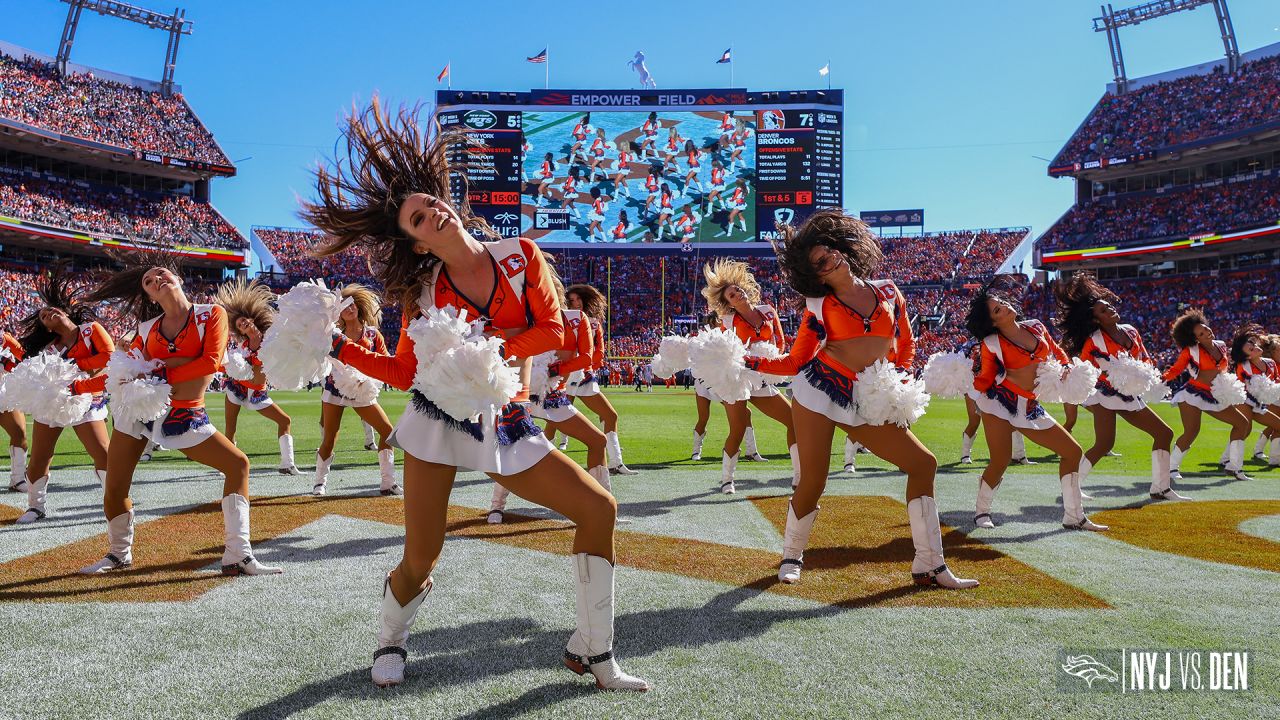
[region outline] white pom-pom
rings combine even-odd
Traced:
[[[1246,404],[1247,400],[1244,386],[1234,374],[1221,372],[1214,379],[1211,385],[1211,392],[1214,398],[1221,404],[1232,406]]]
[[[683,370],[689,369],[691,363],[689,352],[690,339],[685,336],[665,336],[661,339],[658,352],[653,358],[651,364],[655,377],[662,378],[668,378]]]
[[[229,347],[224,356],[223,363],[224,371],[228,376],[237,381],[248,381],[253,378],[254,372],[252,365],[248,362],[247,357],[243,349]]]
[[[1280,404],[1280,384],[1273,381],[1265,375],[1256,374],[1251,377],[1248,386],[1249,393],[1261,403],[1268,406]]]
[[[0,413],[10,412],[17,409],[15,402],[12,395],[7,388],[7,382],[11,374],[6,372],[0,374]]]
[[[1170,387],[1162,380],[1154,385],[1145,393],[1140,397],[1146,404],[1155,404],[1164,401],[1171,393]]]
[[[145,359],[139,350],[120,351],[113,352],[106,367],[107,383],[106,388],[112,399],[112,413],[117,423],[130,424],[137,421],[146,422],[158,419],[168,411],[172,386],[149,374],[164,363],[158,361]]]
[[[893,424],[903,427],[908,427],[924,415],[930,399],[923,382],[903,373],[894,365],[884,360],[879,360],[859,372],[857,380],[857,401],[858,413],[872,425]]]
[[[555,350],[542,353],[532,358],[530,376],[530,395],[544,398],[552,388],[551,377],[549,373],[549,366],[557,360],[557,354]]]
[[[568,375],[566,380],[569,385],[575,385],[582,382],[587,378],[584,370],[575,370]]]
[[[41,353],[20,362],[6,378],[5,387],[5,405],[33,416],[35,420],[50,426],[64,427],[81,418],[88,410],[92,402],[91,394],[71,395],[69,386],[73,382],[88,377],[72,362],[52,353]]]
[[[927,390],[931,395],[946,398],[960,397],[966,395],[973,387],[972,361],[961,352],[940,352],[930,356],[923,370],[922,378]]]
[[[329,374],[333,379],[333,384],[340,395],[353,401],[362,406],[371,404],[376,401],[380,393],[380,384],[368,376],[351,367],[336,361],[329,361]]]
[[[1065,368],[1055,360],[1050,359],[1040,363],[1037,369],[1035,387],[1036,398],[1041,402],[1062,402],[1062,392],[1061,387]]]
[[[737,402],[749,399],[753,388],[760,386],[761,374],[746,369],[744,362],[747,349],[735,333],[718,328],[703,331],[690,342],[689,351],[692,372],[714,393],[726,402]]]
[[[343,299],[339,291],[327,289],[323,281],[306,281],[299,284],[278,298],[278,312],[272,325],[265,334],[259,353],[265,375],[274,387],[289,390],[300,389],[318,376],[322,377],[332,345],[332,337],[342,309],[351,302],[351,298]]]
[[[504,342],[498,338],[487,338],[478,333],[483,325],[463,321],[459,310],[450,306],[443,309],[430,308],[425,315],[410,322],[408,332],[415,345],[415,353],[418,363],[413,386],[442,411],[454,419],[462,421],[481,415],[494,415],[521,390],[519,370],[508,365],[499,352]]]
[[[1101,371],[1091,364],[1078,358],[1073,358],[1067,366],[1060,385],[1061,402],[1080,405],[1085,402],[1094,391]]]
[[[1111,386],[1121,394],[1133,397],[1143,397],[1157,385],[1164,383],[1159,371],[1151,364],[1135,359],[1126,353],[1122,352],[1109,360],[1105,359],[1099,361]]]
[[[407,332],[414,343],[414,350],[420,366],[434,355],[460,346],[466,338],[479,334],[474,326],[463,319],[460,310],[452,305],[444,308],[430,308],[421,316],[412,320]]]
[[[783,357],[783,353],[772,343],[758,341],[750,345],[747,349],[747,356],[768,359],[776,359]],[[758,375],[764,384],[777,385],[791,380],[790,376],[762,373],[752,370]]]

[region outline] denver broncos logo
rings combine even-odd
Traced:
[[[527,262],[522,254],[516,253],[503,258],[500,262],[500,264],[509,278],[514,276],[525,270]]]
[[[1113,683],[1120,680],[1115,671],[1106,665],[1096,660],[1091,655],[1081,655],[1079,656],[1068,656],[1067,663],[1061,666],[1063,671],[1070,675],[1084,679],[1091,689],[1093,681],[1102,680]]]

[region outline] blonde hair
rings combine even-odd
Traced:
[[[704,274],[707,284],[700,292],[707,301],[708,307],[718,315],[725,315],[733,312],[733,308],[724,300],[724,291],[731,286],[737,285],[753,305],[759,303],[761,298],[761,290],[748,265],[743,262],[723,258],[719,258],[712,263],[708,263],[704,268]]]
[[[265,332],[273,323],[275,312],[271,305],[275,298],[274,293],[265,285],[256,280],[250,281],[238,279],[220,285],[212,301],[226,310],[229,331],[239,337],[243,335],[237,328],[237,323],[240,318],[248,318],[260,332]]]
[[[356,307],[358,320],[365,326],[380,327],[382,319],[381,302],[379,296],[371,289],[359,283],[350,283],[342,287],[341,294],[343,298],[352,298]]]

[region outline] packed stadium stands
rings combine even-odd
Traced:
[[[97,78],[91,73],[70,73],[62,77],[52,65],[33,58],[19,59],[0,53],[0,116],[52,131],[118,147],[228,166],[229,160],[178,92],[168,96],[123,83]]]

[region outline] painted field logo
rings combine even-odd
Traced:
[[[1057,684],[1060,691],[1069,692],[1105,691],[1128,693],[1153,692],[1249,691],[1249,670],[1251,650],[1166,649],[1129,649],[1121,650],[1079,649],[1065,649],[1058,652]]]
[[[1063,671],[1069,675],[1080,678],[1085,681],[1091,690],[1094,682],[1098,680],[1113,683],[1119,682],[1119,677],[1114,669],[1096,660],[1091,655],[1081,655],[1077,656],[1068,656],[1067,663],[1061,666]]]

